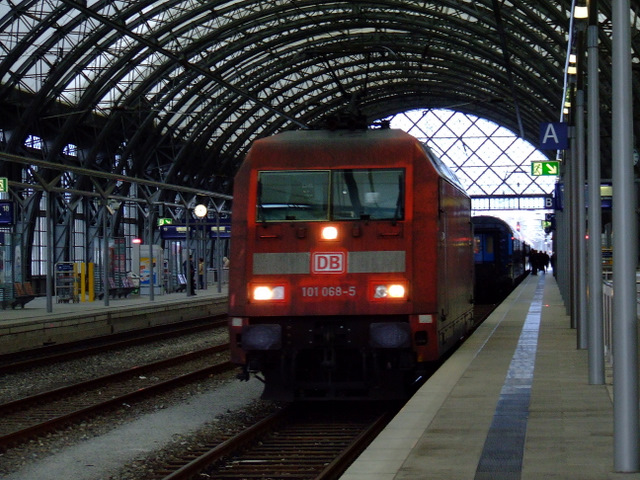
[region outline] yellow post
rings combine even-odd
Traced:
[[[81,264],[80,262],[80,302],[85,302],[85,298],[86,288],[85,284],[86,276],[86,265],[83,261]]]
[[[79,291],[78,287],[79,265],[79,263],[75,262],[73,264],[73,288],[72,303],[74,303],[78,302],[78,295]]]
[[[94,263],[89,261],[88,266],[88,286],[89,302],[93,302],[95,300],[94,281]]]

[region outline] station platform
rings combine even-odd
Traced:
[[[0,355],[55,344],[86,339],[110,334],[226,313],[228,309],[228,287],[224,283],[219,293],[217,284],[197,291],[195,296],[187,296],[185,292],[157,295],[152,302],[147,295],[130,295],[120,298],[110,298],[108,307],[102,299],[93,302],[57,303],[53,298],[52,312],[47,312],[47,298],[42,296],[31,300],[22,308],[0,310]]]
[[[588,385],[588,352],[577,349],[576,330],[572,329],[554,277],[549,273],[527,277],[520,285],[418,391],[380,435],[343,475],[341,480],[507,480],[574,479],[579,480],[640,479],[640,473],[614,473],[612,385]]]

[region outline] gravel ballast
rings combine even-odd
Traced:
[[[248,382],[241,382],[235,379],[235,371],[226,374],[209,378],[133,405],[124,404],[118,409],[90,419],[66,429],[18,446],[0,454],[0,477],[4,480],[147,480],[149,472],[173,452],[197,446],[200,440],[218,432],[236,432],[280,407],[271,403],[259,400],[263,385],[255,379]],[[226,342],[228,337],[225,329],[203,334],[191,335],[149,345],[133,347],[3,376],[0,382],[0,403],[53,388],[174,356],[186,352]]]
[[[145,414],[130,422],[125,423],[102,435],[83,440],[40,459],[36,459],[17,472],[4,476],[4,480],[64,480],[68,479],[81,480],[103,480],[111,478],[125,479],[118,473],[136,460],[142,471],[138,474],[144,479],[144,465],[146,456],[158,456],[160,451],[176,442],[183,445],[190,442],[189,437],[209,424],[213,426],[219,422],[224,422],[224,415],[250,406],[259,396],[262,390],[262,384],[254,379],[246,383],[232,380],[213,390],[193,397],[187,402],[174,405],[162,410]],[[133,479],[136,472],[130,472],[128,478]]]

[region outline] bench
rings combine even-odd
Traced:
[[[187,284],[186,276],[184,274],[178,273],[177,276],[178,281],[178,285],[176,289],[175,288],[175,292],[182,292],[186,290]]]
[[[109,285],[108,289],[108,293],[109,297],[115,299],[116,297],[121,298],[122,294],[122,289],[121,287],[117,287],[115,282],[113,278],[109,278],[108,281]],[[104,291],[98,295],[98,297],[101,301],[104,295]]]
[[[117,287],[113,278],[109,278],[108,281],[109,284],[108,293],[110,297],[115,299],[117,294],[118,297],[120,297],[118,287]]]
[[[133,282],[130,278],[126,277],[122,278],[122,287],[119,288],[119,297],[123,296],[126,298],[131,293],[137,289]]]
[[[117,286],[115,281],[113,278],[109,278],[108,281],[109,285],[108,292],[109,297],[114,298],[127,298],[129,294],[130,294],[139,288],[133,283],[132,279],[128,277],[124,277],[121,282],[122,284],[121,286]],[[98,299],[102,299],[105,293],[101,293],[98,295]]]
[[[134,286],[132,281],[129,278],[125,277],[121,279],[121,286],[117,286],[115,280],[109,277],[109,295],[113,298],[117,297],[122,299],[122,297],[127,298],[130,293],[138,288]]]
[[[12,309],[19,305],[24,309],[24,305],[34,299],[35,295],[31,286],[30,282],[25,282],[24,285],[18,282],[14,282],[14,298],[11,304]]]

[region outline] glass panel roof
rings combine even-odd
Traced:
[[[335,112],[359,112],[370,121],[415,108],[455,110],[491,120],[535,145],[540,122],[555,121],[561,116],[569,38],[575,44],[577,35],[570,36],[570,1],[495,1],[489,0],[384,1],[376,2],[288,0],[246,1],[162,0],[7,0],[0,3],[0,126],[8,137],[3,149],[21,154],[26,136],[38,134],[49,148],[42,150],[50,161],[59,161],[67,144],[78,145],[78,159],[88,168],[111,169],[116,151],[130,159],[139,175],[158,176],[169,181],[230,191],[229,181],[253,139],[287,128],[314,128]],[[611,14],[608,2],[600,2],[600,33],[602,83],[603,151],[609,153]],[[486,166],[473,155],[465,165],[468,177],[486,176],[498,192],[509,189],[501,185],[501,158]],[[640,0],[632,0],[629,20],[636,34],[639,28]],[[639,63],[640,35],[632,35],[634,69]],[[481,145],[477,152],[515,148],[494,142]],[[639,74],[634,70],[634,95],[640,96]]]

